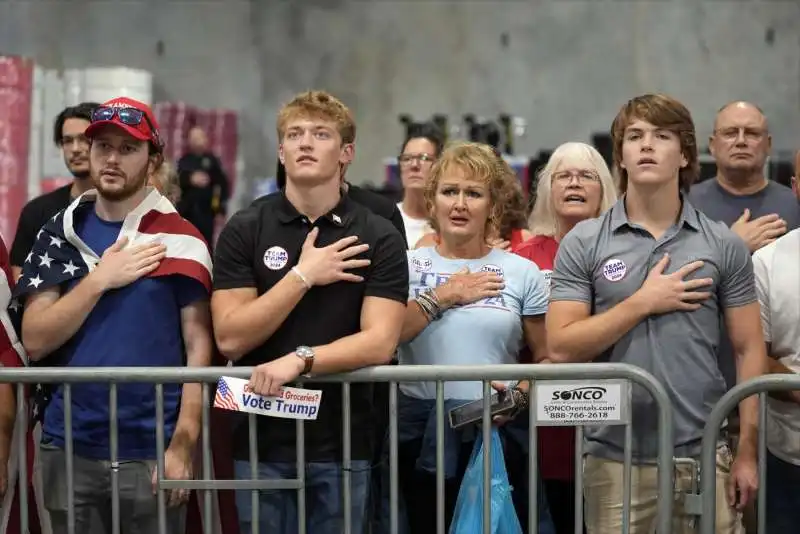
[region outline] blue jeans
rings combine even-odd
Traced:
[[[306,463],[306,521],[308,534],[340,534],[344,531],[342,501],[342,467],[339,462]],[[294,534],[299,533],[296,490],[266,490],[259,493],[259,534]],[[364,532],[368,491],[370,478],[370,463],[366,461],[353,461],[351,465],[351,503],[352,533],[357,534]],[[296,478],[296,463],[259,463],[259,479],[270,480]],[[235,492],[241,534],[248,534],[252,532],[251,513],[251,490],[240,490]],[[234,461],[235,479],[240,480],[251,480],[250,463],[245,461]]]
[[[782,460],[768,452],[767,457],[767,476],[766,521],[768,534],[777,534],[797,532],[800,521],[800,494],[796,491],[800,484],[800,467]]]

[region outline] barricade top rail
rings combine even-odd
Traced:
[[[378,366],[342,374],[306,377],[300,377],[297,382],[331,382],[348,383],[357,382],[450,381],[515,380],[538,379],[561,380],[600,379],[628,379],[645,387],[654,395],[668,397],[662,385],[645,371],[638,367],[627,364],[601,363],[583,364],[509,364],[470,366],[424,365]],[[250,378],[254,367],[216,367],[199,368],[155,367],[53,367],[0,368],[0,383],[41,383],[132,382],[158,383],[215,382],[221,377]]]

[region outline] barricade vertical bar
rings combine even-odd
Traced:
[[[398,534],[399,527],[398,514],[398,452],[398,403],[397,382],[390,382],[389,396],[390,426],[390,433],[389,437],[390,441],[389,458],[390,482],[390,534]]]
[[[630,530],[630,516],[632,485],[632,449],[633,445],[632,426],[629,420],[625,425],[624,448],[623,485],[623,512],[622,517],[623,527],[622,534],[628,534]]]
[[[584,426],[577,426],[575,430],[575,443],[574,494],[574,513],[575,519],[574,530],[574,534],[583,534],[583,448],[583,434]]]
[[[203,479],[208,480],[212,479],[212,464],[210,440],[210,403],[209,384],[206,382],[202,382],[202,410],[201,433],[202,455],[202,465]],[[213,533],[212,524],[213,509],[212,504],[212,495],[216,491],[209,489],[202,490],[203,500],[203,529],[205,534],[209,534]]]
[[[306,520],[306,487],[305,482],[306,478],[305,461],[304,420],[298,419],[296,425],[296,433],[297,439],[296,443],[297,473],[297,478],[299,485],[297,500],[298,520],[298,526],[299,534],[306,534],[307,529]]]
[[[27,415],[26,385],[22,383],[18,383],[16,388],[17,410],[17,414],[20,420],[17,444],[19,452],[18,461],[18,481],[19,485],[18,489],[20,508],[20,525],[22,533],[27,533],[29,530],[28,492],[27,451],[28,420]]]
[[[74,454],[73,443],[72,420],[72,391],[70,383],[65,383],[63,387],[64,417],[65,441],[66,469],[67,513],[67,526],[68,534],[75,534],[74,499]]]
[[[492,428],[491,411],[490,412],[492,390],[490,382],[485,380],[483,383],[483,415],[482,419],[483,441],[483,472],[484,476],[483,483],[483,499],[482,503],[483,515],[483,534],[491,534],[491,480],[492,474],[491,461],[491,432]]]
[[[110,434],[110,451],[111,473],[112,513],[112,534],[119,534],[121,529],[120,520],[120,499],[119,476],[118,439],[118,391],[116,382],[111,382],[109,393],[109,412]]]
[[[536,400],[533,392],[535,391],[533,381],[529,381],[529,421],[529,459],[528,472],[529,500],[528,504],[529,514],[529,519],[528,532],[533,533],[538,532],[539,514],[538,503],[539,499],[538,492],[539,484],[538,461],[538,432],[536,424]]]
[[[258,459],[258,454],[256,430],[257,420],[255,414],[248,412],[248,432],[251,480],[259,480]],[[251,492],[251,529],[255,534],[259,534],[259,490],[253,489]]]
[[[342,503],[343,507],[344,533],[351,534],[352,528],[352,500],[351,489],[352,485],[351,440],[351,396],[350,383],[346,382],[342,384],[343,404],[343,416],[342,429],[343,451],[342,465],[343,473],[342,481],[343,487]]]
[[[758,533],[763,534],[767,532],[766,521],[767,485],[766,459],[767,455],[766,436],[767,414],[767,394],[762,392],[758,397],[759,401],[758,460],[758,469],[759,481],[757,501],[757,517]]]
[[[650,387],[652,395],[656,399],[659,411],[659,425],[658,430],[659,434],[658,461],[658,494],[665,497],[673,495],[673,463],[674,443],[673,439],[674,433],[672,418],[672,408],[665,390],[663,386],[651,377]],[[660,498],[657,504],[657,533],[671,533],[673,498]]]
[[[159,486],[164,477],[164,453],[165,443],[164,420],[163,387],[162,383],[155,384],[156,406],[156,463],[157,487],[156,493],[159,530],[159,534],[166,534],[167,530],[166,525],[166,507],[164,490]]]
[[[445,502],[445,483],[444,468],[445,464],[444,441],[444,383],[438,380],[436,383],[436,494],[436,530],[437,534],[445,534],[445,512],[444,508]]]

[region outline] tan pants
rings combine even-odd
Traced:
[[[591,456],[587,456],[584,463],[585,522],[588,534],[619,534],[622,530],[623,498],[624,491],[623,478],[623,463]],[[633,465],[631,480],[630,534],[651,534],[655,532],[658,500],[657,474],[659,470],[654,466],[637,466]],[[740,515],[727,504],[725,485],[729,477],[732,460],[732,455],[727,445],[717,449],[716,490],[716,534],[744,534]],[[699,517],[684,514],[682,495],[691,490],[692,468],[685,464],[675,466],[675,488],[673,510],[673,534],[696,534],[698,527],[692,527],[691,519],[695,518],[695,524],[699,524]]]

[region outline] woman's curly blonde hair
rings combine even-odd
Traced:
[[[435,213],[435,200],[439,183],[443,177],[459,169],[469,179],[485,183],[489,192],[490,212],[484,234],[486,236],[499,234],[508,218],[507,211],[517,204],[521,190],[513,170],[491,146],[480,143],[459,141],[448,144],[434,164],[425,185],[424,196],[428,213],[428,221],[435,232],[440,232]]]

